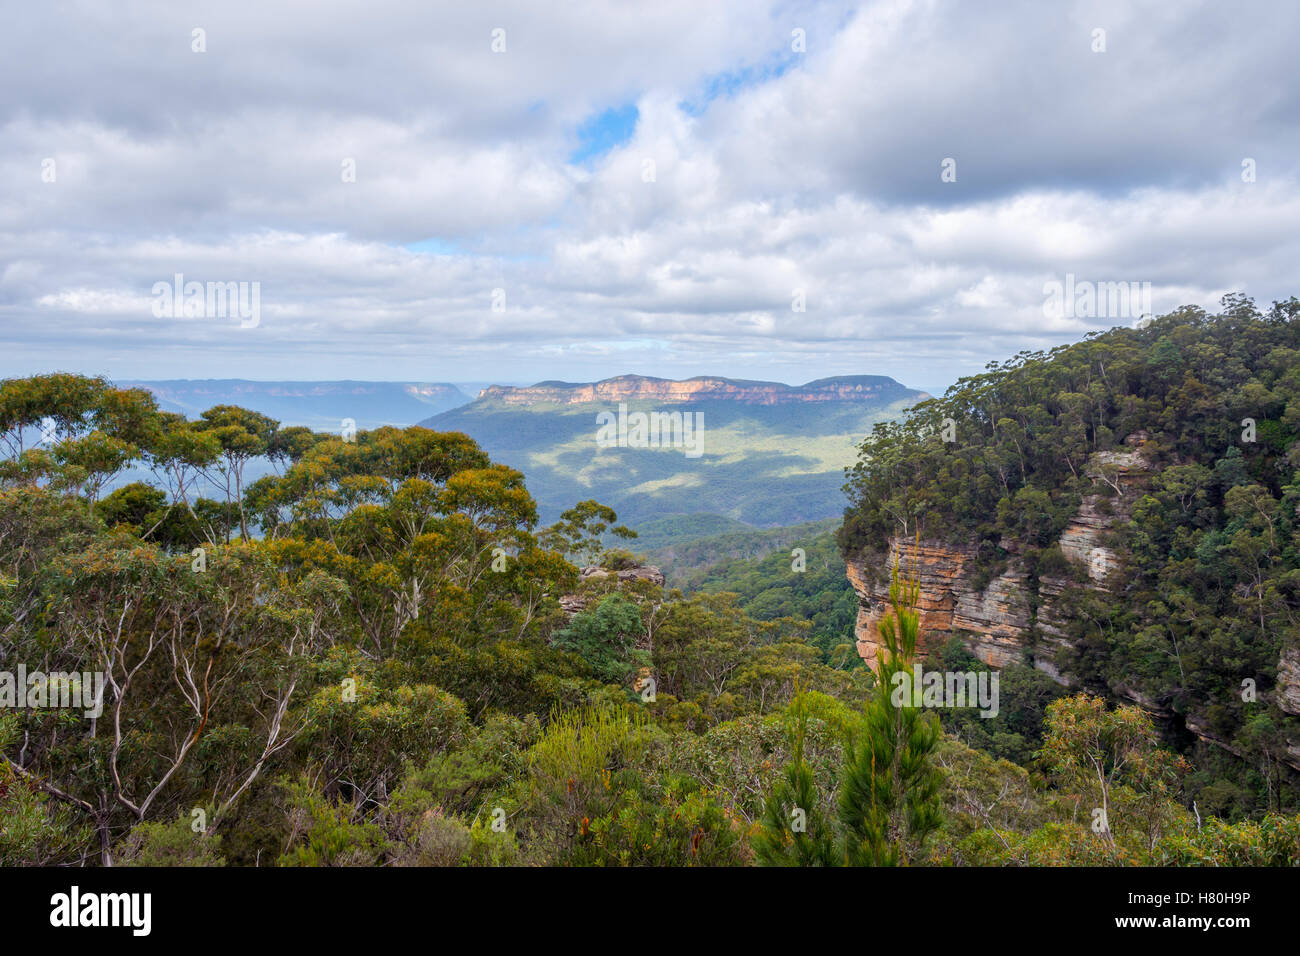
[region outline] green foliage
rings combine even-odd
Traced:
[[[301,705],[300,715],[306,726],[294,743],[304,761],[320,760],[322,784],[330,793],[343,784],[353,799],[368,800],[391,789],[408,761],[420,760],[458,746],[470,731],[463,701],[437,687],[423,684],[402,684],[389,688],[381,688],[362,675],[334,685],[325,685]]]
[[[514,866],[518,858],[518,850],[511,833],[495,831],[480,818],[468,824],[458,818],[444,815],[438,810],[426,810],[403,835],[403,841],[390,850],[390,863],[395,866],[438,867],[463,866]]]
[[[408,772],[393,804],[412,798],[417,804],[437,807],[444,811],[465,815],[483,815],[490,797],[524,775],[527,764],[527,750],[541,734],[540,722],[533,715],[524,721],[498,712],[489,715],[483,724],[472,728],[468,737],[458,746],[433,755],[421,766]]]
[[[1259,820],[1232,824],[1213,818],[1195,832],[1168,837],[1158,843],[1153,864],[1167,866],[1262,866],[1293,867],[1300,866],[1300,815],[1289,817],[1269,815]]]
[[[286,785],[290,809],[290,823],[287,848],[278,861],[280,866],[318,867],[375,865],[380,861],[386,848],[384,834],[378,825],[363,820],[359,808],[348,802],[331,800],[317,789],[307,778],[303,777]]]
[[[866,709],[840,783],[840,821],[845,834],[845,854],[850,865],[905,865],[918,859],[929,836],[940,826],[939,775],[931,759],[940,737],[937,719],[923,711],[908,693],[896,700],[897,677],[906,683],[915,655],[919,631],[918,586],[913,579],[901,579],[895,566],[889,594],[890,610],[879,622],[881,649],[876,664],[877,689]]]
[[[835,531],[840,523],[838,517],[775,528],[754,528],[721,516],[696,514],[665,517],[638,525],[637,547],[650,563],[663,569],[669,585],[691,590],[697,589],[701,580],[717,566],[736,561],[758,561],[775,552],[788,553],[793,548]]]
[[[793,742],[787,709],[764,716],[749,715],[715,725],[702,734],[682,733],[674,737],[669,765],[672,771],[692,776],[721,800],[735,818],[753,826],[766,812],[768,794],[778,782],[785,768],[793,759]],[[833,714],[828,714],[814,702],[819,695],[805,691],[799,698],[809,718],[804,733],[802,763],[811,770],[820,802],[819,813],[834,816],[835,781],[844,759],[842,726],[856,722],[858,714],[836,700]]]
[[[811,866],[842,865],[864,866],[903,865],[921,860],[927,839],[939,828],[942,817],[939,794],[940,777],[932,758],[941,734],[933,715],[922,714],[917,702],[894,693],[895,677],[908,678],[919,632],[918,587],[913,579],[901,580],[895,567],[890,590],[891,611],[878,624],[883,647],[875,662],[876,689],[856,726],[840,731],[846,749],[846,762],[838,780],[837,817],[823,815],[812,772],[802,759],[810,707],[799,697],[789,707],[794,756],[767,799],[754,844],[757,857],[763,864]]]
[[[1186,814],[1171,800],[1177,794],[1180,778],[1188,769],[1185,761],[1157,745],[1156,731],[1149,716],[1135,706],[1128,705],[1110,709],[1102,699],[1081,694],[1053,702],[1048,708],[1041,760],[1055,783],[1078,797],[1092,816],[1092,828],[1119,851],[1126,842],[1143,841],[1148,852],[1164,832]]]
[[[636,532],[622,525],[614,525],[617,515],[614,510],[595,501],[588,499],[561,513],[561,520],[547,529],[544,539],[548,546],[565,555],[574,554],[586,564],[598,564],[605,550],[603,536],[607,533],[617,539],[627,540],[637,537]]]
[[[219,867],[227,865],[221,853],[222,836],[194,830],[192,816],[183,813],[180,818],[172,823],[144,822],[136,825],[120,844],[115,865],[129,867]]]
[[[765,621],[787,618],[810,622],[806,641],[820,650],[823,661],[834,667],[849,668],[862,666],[861,658],[855,653],[844,654],[843,649],[854,642],[854,627],[858,606],[857,597],[847,579],[845,564],[837,549],[832,534],[825,533],[801,540],[804,568],[796,572],[789,547],[758,559],[738,559],[720,563],[689,584],[690,589],[708,593],[730,592],[738,595],[740,608],[750,617]]]
[[[1159,745],[1155,727],[1138,711],[1067,698],[1033,667],[1003,667],[998,718],[944,713],[945,740],[932,717],[891,699],[891,680],[916,654],[915,587],[896,584],[875,674],[858,665],[851,644],[856,602],[824,529],[778,529],[711,547],[737,560],[701,575],[691,596],[610,574],[581,577],[569,558],[617,570],[631,563],[613,509],[585,499],[544,530],[524,479],[461,433],[380,427],[346,442],[227,405],[192,420],[158,410],[148,393],[66,374],[0,381],[0,660],[47,672],[102,672],[109,678],[94,729],[79,708],[23,707],[0,712],[0,865],[265,865],[318,866],[998,864],[1295,863],[1296,790],[1283,755],[1298,735],[1294,717],[1276,706],[1279,651],[1300,645],[1292,620],[1300,578],[1296,517],[1300,377],[1289,305],[1264,318],[1236,303],[1226,319],[1181,314],[1042,357],[1025,357],[960,386],[940,407],[983,422],[960,448],[938,448],[909,422],[867,442],[877,457],[859,468],[844,541],[941,518],[976,541],[979,574],[1025,560],[1034,601],[1042,584],[1083,581],[1055,539],[1084,495],[1126,520],[1111,543],[1126,564],[1110,593],[1063,587],[1072,670],[1094,691],[1118,685],[1232,745],[1240,758],[1200,745],[1194,772]],[[1116,476],[1081,464],[1142,426],[1157,470],[1133,500],[1115,493]],[[1225,411],[1258,419],[1259,442],[1240,447],[1214,425]],[[956,645],[940,652],[943,669],[983,670]],[[793,571],[787,545],[806,549],[806,572]],[[217,480],[217,501],[197,497],[201,479]],[[1093,831],[1092,808],[1107,807],[1110,828]],[[272,473],[246,483],[254,459],[271,463]],[[1258,681],[1257,700],[1242,700],[1241,678]],[[192,808],[205,807],[206,827],[192,829]],[[648,676],[656,694],[630,692]]]
[[[843,864],[843,853],[833,819],[823,812],[821,799],[816,790],[813,771],[804,760],[804,749],[809,717],[808,709],[800,695],[791,702],[787,712],[792,716],[792,758],[766,799],[761,821],[753,842],[756,861],[765,866],[833,866]]]
[[[1034,832],[1048,823],[1048,806],[1027,769],[1004,759],[997,759],[980,750],[971,748],[956,740],[945,739],[935,751],[935,762],[942,772],[941,798],[944,810],[942,824],[927,852],[927,862],[966,866],[987,866],[1005,862],[1011,841],[1019,839],[1021,834]]]
[[[805,642],[806,624],[790,618],[759,622],[740,610],[735,594],[701,594],[667,604],[653,627],[653,674],[657,682],[658,699],[651,709],[665,721],[699,732],[713,722],[730,720],[752,710],[762,714],[779,708],[792,699],[797,685],[854,701],[862,699],[864,670],[850,673],[824,665],[819,652]]]
[[[526,797],[528,836],[532,842],[547,844],[547,853],[564,862],[590,834],[591,821],[609,817],[614,812],[622,791],[636,778],[650,747],[652,731],[641,712],[620,708],[589,708],[579,711],[567,711],[554,714],[542,736],[529,751]]]
[[[585,660],[597,678],[606,683],[624,684],[639,669],[651,663],[649,651],[636,647],[646,634],[640,611],[634,602],[616,592],[605,596],[594,608],[577,614],[568,627],[554,635],[554,646],[560,650],[577,654]]]
[[[1031,763],[1041,746],[1047,706],[1065,693],[1059,684],[1037,669],[1019,664],[1009,664],[999,670],[998,713],[990,718],[970,709],[944,708],[938,713],[944,732],[954,735],[970,746],[1024,766]],[[967,652],[960,638],[952,638],[936,657],[927,662],[926,670],[980,674],[993,670]]]
[[[607,813],[580,821],[574,847],[561,859],[570,865],[621,866],[736,866],[749,862],[743,831],[714,797],[689,778],[669,777],[655,782],[643,776],[621,775],[614,786],[618,794]]]
[[[6,762],[0,762],[0,866],[45,866],[76,862],[89,835],[83,821],[20,775]],[[0,750],[9,745],[16,720],[12,715],[0,714]]]

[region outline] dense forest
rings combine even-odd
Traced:
[[[793,536],[794,547],[779,549],[758,559],[737,558],[720,561],[687,577],[683,590],[711,593],[735,593],[744,613],[760,620],[772,620],[785,617],[805,621],[810,625],[806,640],[821,651],[826,662],[842,668],[860,666],[862,662],[851,639],[859,604],[847,579],[845,564],[838,551],[833,533]]]
[[[1166,465],[1134,517],[1125,599],[1095,610],[1105,641],[1080,633],[1072,689],[1025,665],[1004,668],[997,716],[929,707],[890,692],[921,658],[916,581],[906,566],[879,569],[893,584],[873,667],[851,658],[853,599],[830,539],[812,539],[799,568],[788,554],[719,568],[688,595],[632,573],[635,541],[608,506],[582,500],[544,527],[520,472],[494,463],[468,436],[416,427],[334,435],[287,427],[242,407],[216,406],[193,420],[159,410],[147,392],[65,373],[0,382],[0,674],[49,675],[0,706],[0,865],[189,865],[193,866],[1114,864],[1300,864],[1294,781],[1270,748],[1291,726],[1273,704],[1242,707],[1224,691],[1252,675],[1267,702],[1281,646],[1296,639],[1296,430],[1300,422],[1300,302],[1261,315],[1238,299],[1218,318],[1188,311],[989,370],[866,439],[839,544],[854,554],[897,532],[943,524],[981,542],[990,568],[1007,534],[1039,545],[1031,560],[1050,566],[1053,532],[1083,494],[1085,457],[1143,429]],[[1155,716],[1109,692],[1117,670],[1176,707],[1215,700],[1214,719],[1241,749],[1218,766],[1170,735]],[[926,657],[926,667],[981,671],[956,640]],[[1259,443],[1243,451],[1232,440],[1245,416],[1257,420]],[[945,417],[959,422],[956,447],[933,436]],[[1177,630],[1178,653],[1164,653],[1155,627]],[[272,461],[274,474],[245,482],[253,459]]]
[[[841,521],[839,517],[799,524],[757,529],[711,515],[674,515],[674,516],[636,525],[638,552],[664,571],[668,584],[692,589],[720,565],[765,558],[775,551],[788,551],[797,546],[807,547],[811,539],[834,534]],[[716,527],[720,522],[723,528],[714,532],[699,533],[699,529]]]

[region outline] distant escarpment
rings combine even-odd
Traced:
[[[527,388],[494,386],[483,390],[474,402],[424,420],[426,428],[467,433],[498,462],[522,470],[544,521],[552,521],[575,501],[593,498],[614,508],[629,527],[706,514],[709,520],[748,529],[780,527],[832,518],[842,512],[845,468],[853,462],[857,446],[876,423],[897,417],[926,394],[883,376],[852,376],[824,379],[800,386],[709,376],[680,381],[629,375],[592,383],[543,382]],[[634,427],[607,428],[601,423],[609,415],[691,425],[689,434],[666,425],[647,440],[639,440]]]
[[[637,375],[624,375],[592,383],[542,382],[529,387],[490,386],[479,393],[479,399],[494,399],[509,405],[571,405],[642,401],[677,403],[723,400],[762,405],[827,402],[868,402],[874,404],[889,403],[905,398],[921,399],[928,397],[885,376],[848,376],[820,379],[801,386],[794,386],[773,382],[737,380],[707,376],[677,381]]]
[[[1243,296],[1230,296],[1217,317],[1189,308],[1045,353],[1025,353],[960,382],[939,399],[918,403],[902,423],[881,425],[863,443],[847,489],[851,501],[838,537],[850,581],[858,596],[857,641],[863,658],[877,655],[877,625],[886,611],[890,570],[895,564],[919,578],[922,646],[930,651],[957,637],[972,655],[997,668],[1023,662],[1066,686],[1139,704],[1162,721],[1169,740],[1191,753],[1228,752],[1244,761],[1242,794],[1229,795],[1243,811],[1276,795],[1282,766],[1300,770],[1300,345],[1300,301],[1292,299],[1262,314]]]

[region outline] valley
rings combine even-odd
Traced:
[[[712,516],[756,528],[770,528],[836,517],[843,511],[844,470],[854,461],[856,448],[875,423],[894,418],[928,395],[882,376],[851,376],[819,380],[800,386],[709,377],[678,381],[627,375],[592,383],[543,382],[527,388],[489,387],[473,402],[420,421],[426,428],[466,432],[497,460],[524,472],[544,520],[550,520],[575,500],[592,497],[615,508],[623,521],[633,527],[679,515]],[[628,415],[687,413],[703,417],[700,455],[675,447],[603,447],[598,440],[604,414],[617,413],[621,404]]]

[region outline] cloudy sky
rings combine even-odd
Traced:
[[[1226,291],[1243,290],[1262,304],[1300,293],[1300,72],[1294,64],[1300,9],[1294,2],[859,3],[726,0],[438,2],[234,0],[136,3],[56,2],[10,5],[0,37],[0,375],[64,369],[127,378],[365,379],[447,381],[589,380],[630,372],[679,378],[706,373],[798,383],[834,374],[886,374],[931,391],[1022,349],[1048,347],[1137,316],[1061,314],[1045,306],[1047,282],[1148,282],[1155,313],[1190,302],[1212,308]],[[259,318],[162,313],[154,284],[187,281],[258,283]]]

